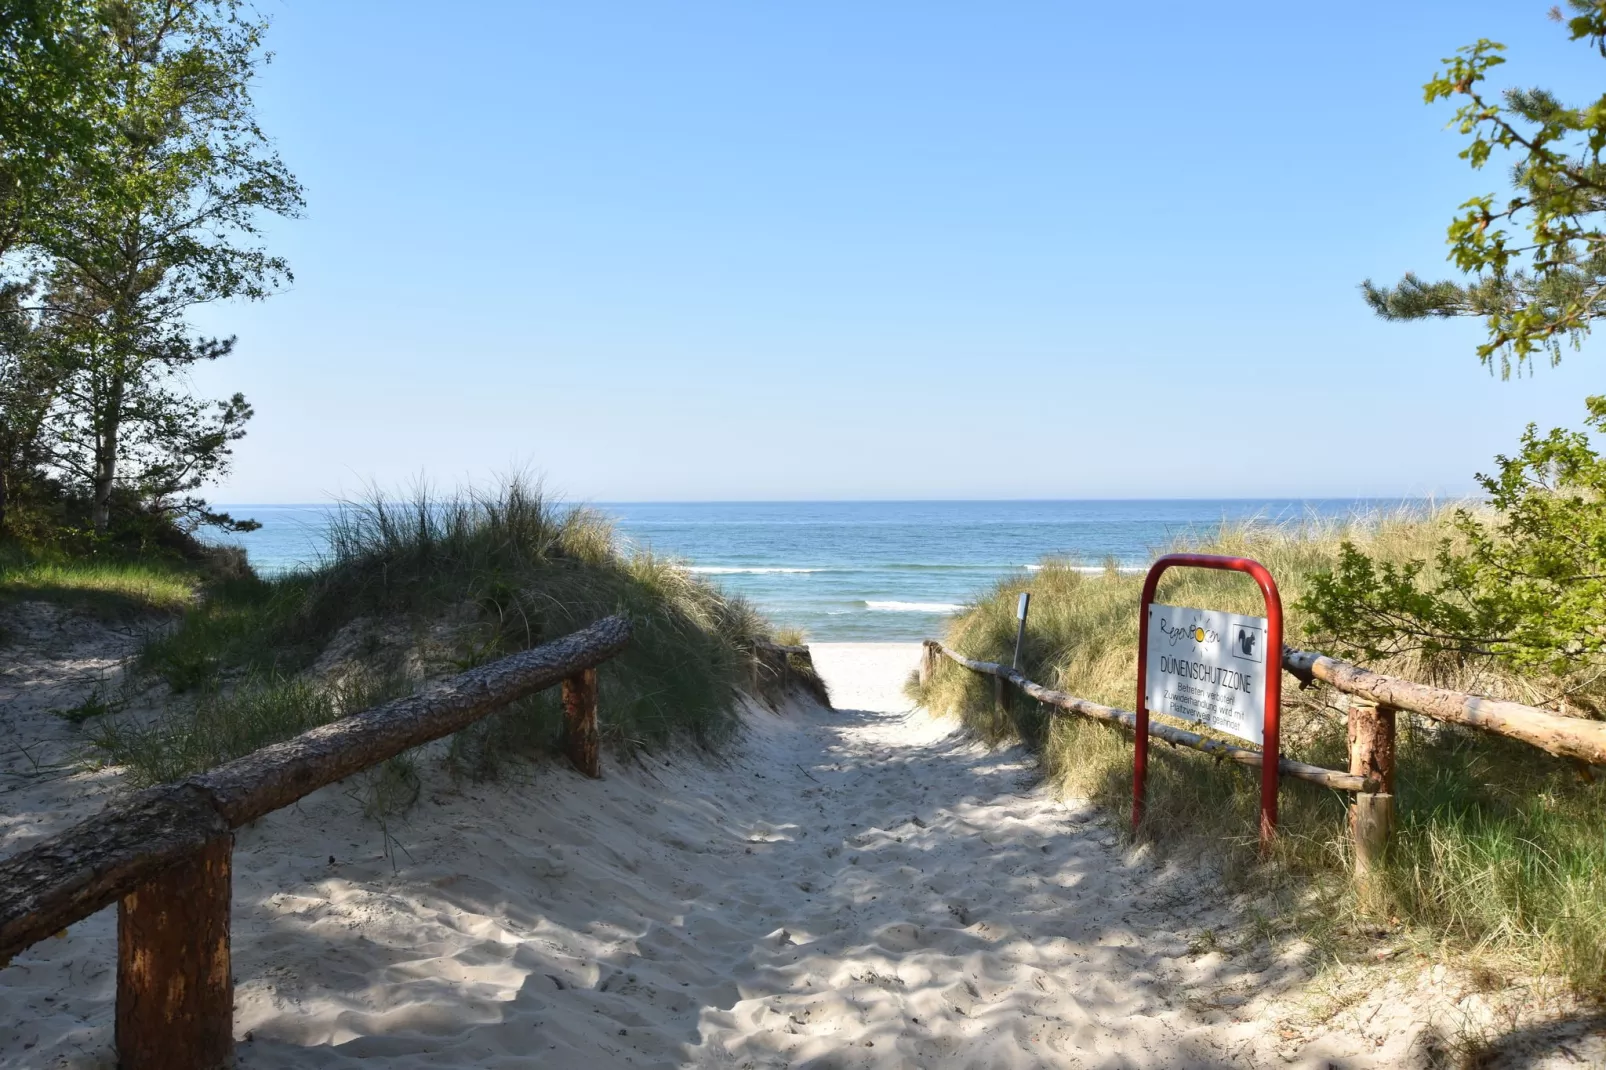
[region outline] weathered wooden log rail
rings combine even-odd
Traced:
[[[1386,851],[1395,827],[1395,763],[1397,711],[1403,710],[1444,722],[1472,727],[1532,745],[1555,756],[1579,762],[1587,773],[1588,764],[1606,764],[1606,722],[1563,716],[1523,704],[1439,688],[1375,672],[1327,655],[1284,647],[1282,667],[1306,685],[1319,681],[1349,696],[1348,739],[1352,771],[1369,774],[1382,782],[1380,791],[1357,795],[1350,817],[1357,878],[1364,880]]]
[[[229,943],[232,830],[408,750],[459,731],[511,702],[562,683],[567,755],[585,775],[599,776],[596,712],[597,666],[623,650],[632,632],[629,619],[616,614],[560,639],[464,672],[412,696],[353,714],[174,784],[148,789],[0,864],[0,968],[20,951],[113,903],[119,903],[115,1041],[121,1070],[215,1070],[233,1061],[233,996]]]
[[[1284,647],[1283,668],[1306,684],[1318,681],[1373,705],[1416,713],[1440,721],[1464,725],[1525,742],[1554,755],[1606,766],[1606,722],[1566,716],[1514,702],[1452,691],[1384,675],[1326,655]]]
[[[1011,684],[1036,701],[1055,708],[1135,729],[1136,717],[1134,712],[1103,705],[1043,687],[1008,666],[968,658],[938,643],[927,641],[928,659],[932,650],[969,670]],[[1175,745],[1191,748],[1258,769],[1263,761],[1262,752],[1230,744],[1152,720],[1149,725],[1149,735]],[[1282,758],[1278,766],[1280,775],[1301,779],[1339,790],[1355,792],[1376,790],[1376,783],[1368,778]],[[1004,697],[1001,687],[995,694],[995,700],[1001,711]],[[931,671],[922,664],[922,677],[928,680]]]
[[[1280,758],[1279,774],[1356,794],[1351,819],[1357,877],[1364,877],[1386,849],[1394,827],[1396,713],[1401,710],[1519,740],[1556,756],[1593,765],[1606,765],[1606,722],[1564,716],[1523,704],[1448,690],[1381,674],[1327,655],[1284,647],[1281,666],[1305,685],[1321,682],[1350,697],[1348,728],[1350,770],[1346,773]],[[1004,716],[1009,684],[1049,707],[1136,729],[1136,714],[1042,687],[1010,667],[969,658],[935,641],[926,640],[919,670],[922,684],[933,675],[942,656],[971,671],[994,678],[995,715]],[[1148,732],[1153,737],[1258,768],[1264,761],[1262,753],[1150,720]]]

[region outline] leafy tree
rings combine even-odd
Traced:
[[[1542,436],[1530,424],[1515,457],[1498,456],[1498,473],[1477,477],[1497,515],[1491,524],[1465,508],[1457,511],[1453,521],[1461,542],[1443,541],[1431,583],[1424,580],[1425,562],[1419,560],[1397,565],[1375,561],[1345,542],[1336,571],[1314,577],[1312,591],[1301,604],[1317,629],[1364,658],[1416,650],[1431,655],[1496,659],[1514,670],[1565,673],[1579,660],[1606,652],[1606,464],[1583,432],[1556,430]],[[1606,432],[1606,398],[1589,398],[1588,427]]]
[[[0,257],[26,241],[36,207],[63,186],[70,173],[81,172],[89,164],[92,129],[87,112],[103,87],[99,67],[101,29],[88,0],[0,0]]]
[[[1470,139],[1459,155],[1475,169],[1482,169],[1499,149],[1513,154],[1511,196],[1501,202],[1494,193],[1471,197],[1448,227],[1451,260],[1471,281],[1426,281],[1409,272],[1392,288],[1363,282],[1363,294],[1376,312],[1388,319],[1475,316],[1486,320],[1489,338],[1477,348],[1481,360],[1492,367],[1497,359],[1503,378],[1531,363],[1535,352],[1547,355],[1552,365],[1560,360],[1563,341],[1577,347],[1606,306],[1606,168],[1600,156],[1606,145],[1606,96],[1571,108],[1546,89],[1511,88],[1493,100],[1483,87],[1490,70],[1504,63],[1502,44],[1481,40],[1458,51],[1424,88],[1426,101],[1460,100],[1453,122]],[[1570,0],[1573,17],[1565,21],[1572,40],[1585,40],[1606,58],[1606,0]],[[1563,20],[1560,9],[1552,9],[1552,19]]]
[[[40,345],[37,317],[27,307],[40,265],[28,254],[39,210],[93,165],[91,109],[104,87],[99,59],[103,51],[101,27],[88,0],[0,0],[0,531],[6,530],[13,487],[47,459],[42,449],[41,430],[55,398],[61,376]]]
[[[219,402],[195,398],[188,389],[185,372],[199,361],[217,359],[229,353],[234,341],[191,337],[181,320],[155,324],[131,338],[111,338],[106,325],[112,315],[95,291],[70,287],[76,274],[66,269],[57,275],[48,296],[52,325],[39,344],[47,354],[38,364],[56,372],[48,429],[53,443],[47,462],[80,485],[93,487],[92,520],[98,531],[105,529],[115,489],[127,490],[131,498],[187,527],[206,522],[235,530],[249,530],[257,525],[211,511],[192,493],[227,470],[232,443],[243,437],[252,410],[241,393]],[[115,351],[119,341],[128,346],[124,354]]]
[[[51,424],[54,465],[89,486],[94,528],[105,530],[115,489],[124,488],[161,507],[186,509],[195,520],[230,523],[229,518],[207,512],[189,493],[224,471],[251,411],[242,396],[209,403],[191,397],[185,375],[194,365],[229,354],[235,340],[199,337],[189,327],[187,314],[195,305],[229,298],[262,299],[292,279],[286,262],[260,248],[259,215],[297,216],[303,204],[301,188],[280,160],[256,122],[249,84],[260,62],[264,23],[247,17],[237,0],[117,0],[97,7],[104,31],[106,91],[91,112],[94,137],[90,164],[40,215],[38,245],[51,261],[41,309],[51,351],[65,372]]]
[[[1556,429],[1543,436],[1530,424],[1515,457],[1497,457],[1498,474],[1477,477],[1495,513],[1492,521],[1463,508],[1453,518],[1458,538],[1442,541],[1433,570],[1425,561],[1377,562],[1346,542],[1336,571],[1317,577],[1301,606],[1330,640],[1370,658],[1415,649],[1431,655],[1494,659],[1517,671],[1563,674],[1606,651],[1606,466],[1586,433]],[[1497,148],[1515,153],[1512,198],[1499,205],[1492,194],[1468,200],[1449,227],[1450,258],[1471,280],[1427,282],[1410,273],[1391,289],[1363,283],[1364,298],[1386,319],[1482,315],[1489,331],[1478,356],[1506,376],[1543,353],[1557,363],[1563,340],[1577,347],[1606,307],[1606,109],[1606,97],[1572,109],[1544,89],[1511,89],[1493,103],[1480,87],[1504,46],[1483,39],[1459,52],[1425,87],[1427,101],[1462,98],[1455,120],[1471,139],[1461,154],[1475,169],[1485,166]],[[1606,0],[1573,0],[1569,32],[1606,57]],[[1587,427],[1606,434],[1606,397],[1591,397]]]
[[[40,438],[43,424],[55,401],[61,378],[55,365],[42,353],[34,321],[22,304],[29,291],[24,283],[0,283],[0,532],[6,531],[14,486],[48,461]]]

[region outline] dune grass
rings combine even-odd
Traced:
[[[221,584],[186,612],[180,626],[146,644],[139,665],[191,699],[156,724],[108,723],[96,737],[110,760],[130,764],[137,779],[156,782],[216,764],[416,685],[557,638],[616,611],[630,615],[635,631],[627,649],[599,669],[599,716],[604,742],[623,751],[680,742],[716,748],[736,730],[736,688],[753,679],[754,641],[769,636],[769,625],[747,602],[719,591],[670,559],[622,549],[607,519],[588,509],[562,506],[518,479],[490,493],[469,492],[438,499],[423,491],[400,505],[378,498],[343,506],[332,523],[325,552],[315,567],[272,580],[252,578]],[[453,738],[450,755],[459,769],[490,776],[508,756],[548,749],[560,736],[561,716],[554,693],[544,693],[502,710]]]
[[[1606,782],[1589,782],[1572,766],[1525,745],[1401,713],[1398,760],[1398,834],[1381,880],[1363,897],[1351,886],[1345,795],[1298,781],[1284,781],[1275,865],[1260,864],[1255,851],[1256,778],[1195,751],[1152,747],[1145,836],[1166,852],[1207,855],[1221,864],[1229,878],[1280,896],[1285,920],[1335,948],[1356,935],[1387,929],[1394,938],[1440,943],[1564,976],[1582,993],[1606,995]],[[1051,560],[1038,572],[1004,580],[953,621],[944,641],[971,657],[1008,661],[1014,644],[1016,598],[1022,589],[1034,593],[1023,663],[1029,678],[1080,696],[1130,710],[1136,685],[1137,613],[1142,577],[1109,569],[1094,575]],[[984,737],[1021,737],[1040,754],[1044,769],[1068,794],[1098,800],[1124,828],[1130,819],[1132,741],[1129,732],[1071,716],[1050,718],[1036,703],[1015,699],[1009,724],[994,725],[990,682],[944,660],[919,698],[933,709],[955,712]],[[1322,649],[1325,638],[1303,632],[1297,603],[1315,572],[1331,567],[1344,537],[1383,559],[1427,558],[1447,533],[1447,512],[1374,516],[1351,521],[1229,526],[1185,548],[1255,557],[1268,567],[1280,585],[1292,644]],[[1585,666],[1567,680],[1514,680],[1484,666],[1412,657],[1373,667],[1445,686],[1537,703],[1565,693],[1570,714],[1601,709],[1602,686]],[[1284,690],[1283,749],[1289,757],[1333,768],[1347,768],[1345,698],[1323,687],[1302,691],[1289,684]],[[1161,581],[1159,601],[1261,614],[1260,592],[1244,575],[1177,569]]]
[[[103,719],[93,737],[99,746],[133,769],[135,782],[146,784],[167,782],[215,765],[337,718],[344,709],[357,709],[393,696],[374,686],[331,686],[309,679],[250,678],[229,691],[210,691],[184,711],[181,730],[169,722],[163,731],[149,731],[115,718]]]
[[[772,641],[779,645],[788,646],[802,646],[807,644],[807,634],[803,629],[793,626],[784,626],[775,629]]]
[[[202,582],[200,571],[193,565],[162,559],[146,560],[42,559],[13,548],[0,553],[0,599],[49,601],[68,605],[102,619],[118,620],[149,613],[177,613],[194,604]]]

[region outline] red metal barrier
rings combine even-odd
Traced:
[[[1144,584],[1140,606],[1135,731],[1133,832],[1137,831],[1144,815],[1149,737],[1149,714],[1146,687],[1149,611],[1160,576],[1171,567],[1195,567],[1244,573],[1254,578],[1263,593],[1268,623],[1261,776],[1261,815],[1259,832],[1262,849],[1268,846],[1275,833],[1277,815],[1278,771],[1280,756],[1279,720],[1281,689],[1280,657],[1283,645],[1283,616],[1279,592],[1268,570],[1254,560],[1217,555],[1173,554],[1160,557],[1149,570]]]

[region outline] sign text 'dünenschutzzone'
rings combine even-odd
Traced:
[[[1153,604],[1149,608],[1145,689],[1147,709],[1205,725],[1256,743],[1262,743],[1265,689],[1267,620],[1217,611]]]

